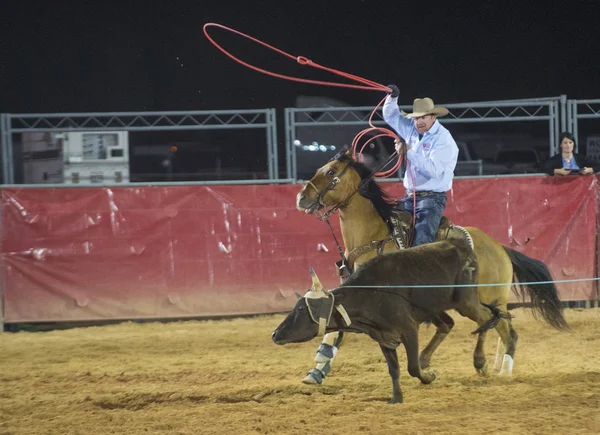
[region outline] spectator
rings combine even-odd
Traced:
[[[542,166],[543,171],[550,175],[562,175],[593,174],[600,171],[600,163],[577,153],[573,152],[576,143],[573,135],[567,131],[560,134],[559,141],[561,153],[555,155],[546,161]]]

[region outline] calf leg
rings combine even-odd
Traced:
[[[391,404],[396,403],[403,403],[403,398],[402,393],[400,388],[399,375],[399,364],[396,349],[386,347],[380,344],[380,347],[386,359],[388,367],[389,373],[392,379],[392,398],[387,402]]]
[[[321,344],[318,349],[315,357],[316,367],[310,370],[302,381],[304,384],[322,384],[323,380],[329,373],[331,369],[331,364],[337,352],[343,336],[343,332],[332,332],[325,335]]]
[[[418,328],[409,330],[402,334],[402,341],[406,350],[408,363],[408,371],[410,375],[419,379],[424,384],[428,384],[435,380],[436,376],[434,372],[422,372],[420,364],[418,350]]]
[[[443,341],[454,326],[454,320],[446,312],[442,312],[431,322],[437,327],[436,332],[430,341],[420,355],[420,361],[421,369],[425,369],[429,367],[431,357],[435,351]]]

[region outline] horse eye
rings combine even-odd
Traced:
[[[326,175],[329,177],[333,177],[335,174],[336,173],[332,170],[329,170]]]

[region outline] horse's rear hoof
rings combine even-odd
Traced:
[[[508,376],[512,376],[514,362],[513,358],[509,355],[505,354],[503,358],[503,360],[499,375]]]
[[[403,398],[401,397],[399,398],[394,398],[390,399],[387,403],[390,404],[402,404],[403,402]]]

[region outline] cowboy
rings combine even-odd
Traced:
[[[398,207],[412,214],[416,208],[414,231],[413,246],[433,242],[447,202],[446,192],[452,188],[452,182],[459,151],[455,141],[449,131],[438,122],[437,117],[446,115],[450,112],[444,107],[436,107],[431,98],[414,99],[412,114],[400,111],[397,102],[400,89],[394,85],[388,85],[391,90],[383,106],[383,118],[399,135],[403,139],[408,163],[403,182],[406,191],[405,195],[398,203]],[[399,154],[403,144],[396,142],[396,150]]]

